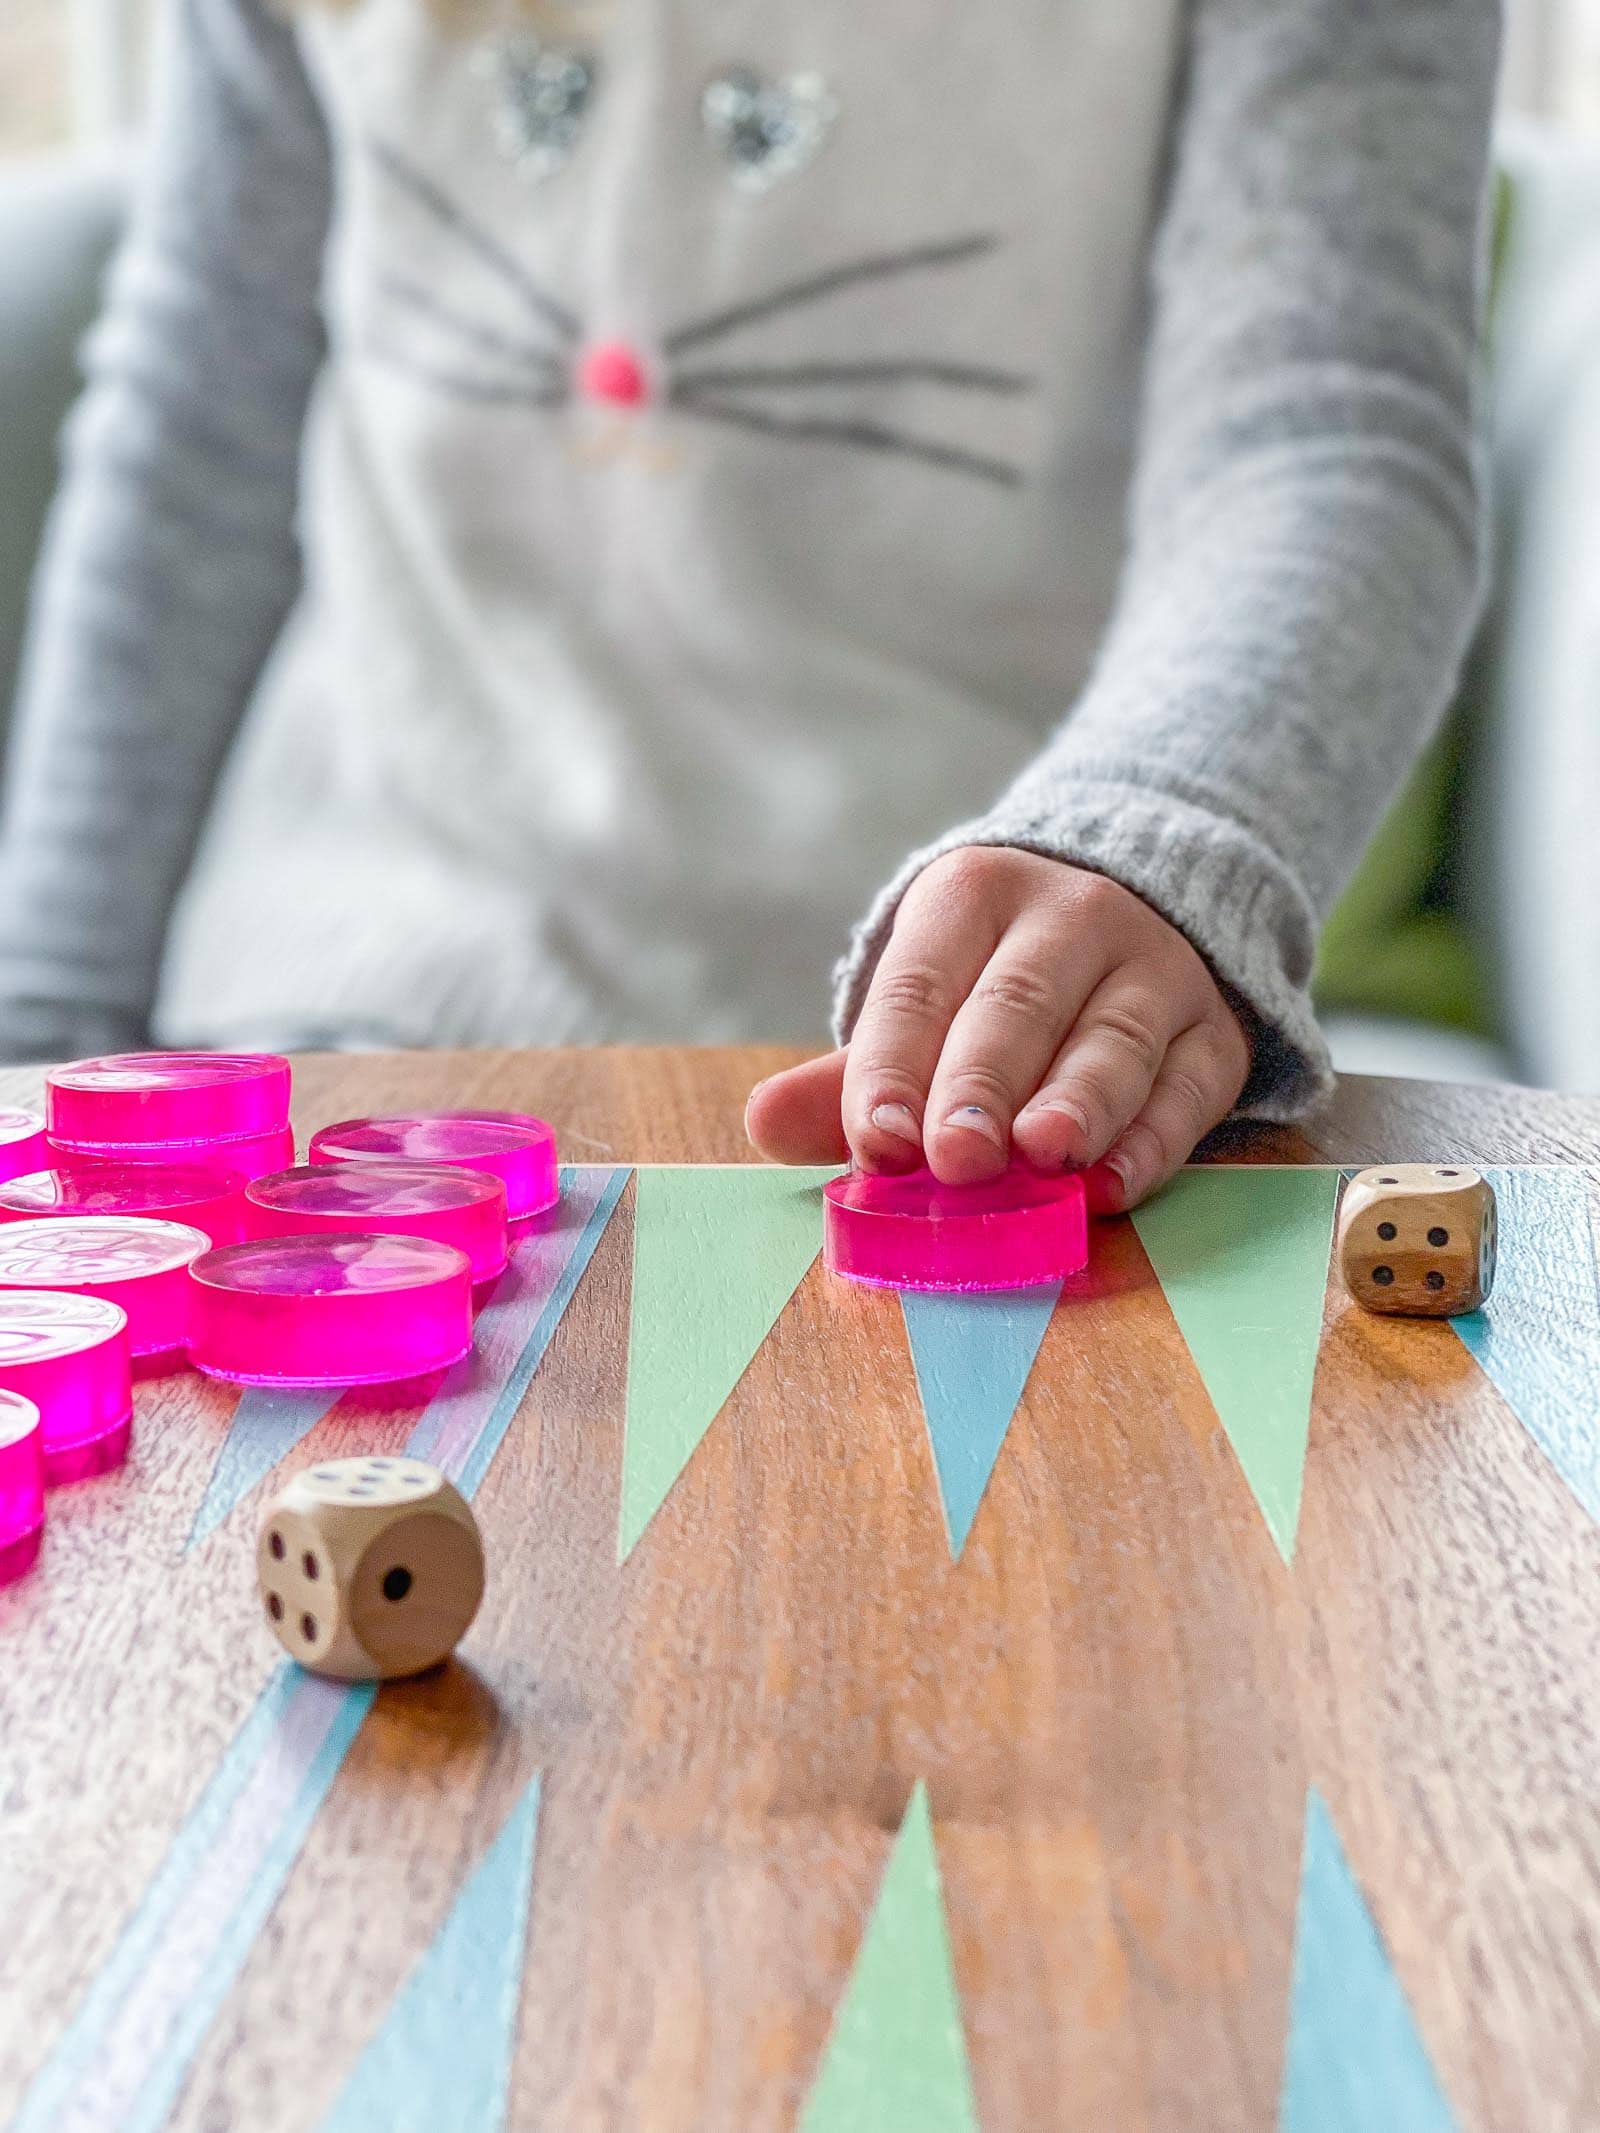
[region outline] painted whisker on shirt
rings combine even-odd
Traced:
[[[397,307],[415,314],[470,347],[544,373],[564,374],[567,362],[566,355],[538,348],[460,314],[440,302],[430,291],[404,277],[387,274],[379,279],[379,292]]]
[[[979,233],[868,257],[830,268],[676,329],[665,338],[663,348],[669,358],[721,338],[745,326],[821,301],[848,288],[881,283],[905,275],[959,265],[988,255],[1002,242],[997,232]]]
[[[379,168],[438,223],[451,231],[496,273],[567,342],[576,342],[582,329],[578,318],[543,289],[516,258],[455,203],[436,184],[388,144],[374,137],[369,140],[370,151]]]
[[[846,418],[785,417],[694,393],[675,403],[687,414],[791,442],[807,442],[851,446],[863,450],[906,457],[948,471],[966,474],[1005,487],[1021,486],[1026,478],[1022,469],[1010,463],[892,429],[871,421]]]
[[[438,367],[376,336],[365,340],[362,352],[377,362],[426,385],[448,397],[488,406],[554,410],[569,398],[565,383],[482,379]]]
[[[852,385],[926,383],[999,396],[1017,396],[1033,389],[1036,381],[1029,376],[984,366],[926,359],[805,363],[785,366],[756,366],[713,368],[674,377],[669,393],[674,400],[688,400],[702,392],[752,388],[779,389]]]

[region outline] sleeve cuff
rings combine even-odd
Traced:
[[[1185,935],[1256,1028],[1252,1069],[1236,1113],[1280,1124],[1301,1120],[1331,1094],[1335,1083],[1326,1044],[1313,1015],[1308,991],[1316,940],[1316,918],[1297,884],[1272,850],[1240,824],[1189,803],[1121,782],[1083,782],[1045,806],[1020,789],[988,814],[961,826],[914,855],[875,900],[835,972],[834,1019],[837,1041],[846,1043],[910,882],[932,861],[963,846],[1007,846],[1054,858],[1113,879],[1136,894]]]

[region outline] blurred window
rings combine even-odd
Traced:
[[[0,0],[0,160],[107,138],[137,126],[147,87],[149,57],[156,13],[163,0]]]

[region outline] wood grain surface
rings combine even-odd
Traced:
[[[1581,2133],[1600,2124],[1600,1560],[1597,1529],[1447,1325],[1375,1320],[1329,1294],[1295,1562],[1275,1548],[1130,1224],[1103,1225],[1093,1267],[1059,1307],[964,1552],[952,1561],[898,1303],[810,1273],[627,1563],[616,1564],[629,1297],[631,1186],[476,1499],[490,1555],[490,1598],[455,1664],[379,1694],[164,2121],[180,2133],[315,2133],[474,1864],[538,1772],[544,1788],[509,2125],[571,2133],[776,2133],[797,2123],[912,1787],[928,1785],[979,2117],[986,2133],[1267,2133],[1277,2122],[1306,1785],[1325,1797],[1464,2133]],[[41,1571],[0,1596],[0,2126],[9,2122],[279,1659],[257,1615],[251,1550],[262,1491],[186,1549],[234,1396],[187,1375],[141,1386],[136,1454],[125,1473],[57,1494]],[[297,1067],[297,1125],[404,1107],[494,1104],[551,1118],[570,1162],[744,1161],[743,1095],[785,1052],[618,1051],[309,1059]],[[1353,1080],[1305,1133],[1230,1128],[1210,1150],[1228,1161],[1600,1163],[1600,1102]],[[415,1415],[345,1400],[290,1461],[400,1445]],[[8,1073],[0,1103],[36,1100],[38,1076]]]

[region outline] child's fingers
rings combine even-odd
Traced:
[[[769,1160],[792,1163],[826,1163],[846,1160],[849,1152],[841,1121],[841,1102],[846,1053],[841,1049],[775,1075],[752,1091],[746,1107],[746,1130],[753,1144]]]
[[[924,1138],[930,1164],[946,1183],[971,1182],[998,1174],[1010,1157],[1013,1120],[1037,1087],[1104,966],[1104,945],[1061,914],[1014,928],[990,959],[950,1025],[929,1092]]]
[[[1174,1040],[1165,1057],[1149,1098],[1135,1119],[1119,1135],[1099,1170],[1112,1181],[1102,1201],[1107,1212],[1120,1212],[1141,1202],[1185,1162],[1198,1141],[1232,1111],[1248,1071],[1248,1050],[1242,1033],[1229,1015],[1226,1027],[1214,1018],[1195,1025]]]
[[[1133,963],[1113,972],[1093,993],[1037,1089],[1016,1119],[1014,1145],[1031,1163],[1043,1170],[1096,1162],[1148,1101],[1171,1042],[1205,1004],[1198,988],[1182,988],[1167,975]]]
[[[957,877],[945,892],[916,895],[917,883],[902,906],[851,1037],[843,1083],[843,1127],[857,1161],[869,1169],[905,1169],[923,1160],[923,1123],[930,1086],[951,1021],[979,975],[998,939],[1000,921]]]

